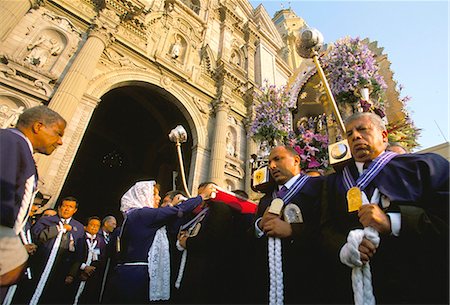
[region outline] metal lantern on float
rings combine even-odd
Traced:
[[[344,135],[346,130],[333,95],[323,70],[318,59],[318,52],[321,48],[323,44],[323,36],[318,30],[311,28],[305,28],[301,31],[297,41],[296,48],[299,55],[304,58],[312,58],[324,87],[329,100],[335,118],[339,128]],[[330,163],[333,167],[339,167],[352,158],[349,145],[346,139],[339,141],[334,140],[334,143],[330,144],[328,148]]]
[[[176,144],[177,151],[182,179],[184,189],[186,193],[190,198],[191,196],[187,186],[185,174],[183,161],[181,149],[181,143],[183,143],[187,141],[187,133],[183,126],[179,125],[175,128],[170,131],[169,135],[169,139]]]

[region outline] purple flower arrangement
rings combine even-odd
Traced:
[[[359,103],[364,111],[373,111],[377,107],[384,116],[384,92],[387,86],[383,78],[379,73],[379,68],[374,54],[368,47],[368,45],[361,41],[359,37],[355,38],[345,37],[335,42],[333,47],[330,52],[321,58],[324,69],[330,84],[331,90],[337,102],[355,104]],[[365,88],[369,88],[370,94],[370,101],[364,101],[360,95],[359,90]]]
[[[259,102],[254,109],[255,117],[251,124],[249,134],[250,137],[257,141],[267,141],[271,147],[277,143],[285,143],[291,130],[291,108],[294,106],[290,104],[290,97],[286,92],[284,87],[277,88],[275,85],[268,85],[268,81],[265,81],[265,85],[261,88],[261,92],[256,94],[255,99]]]

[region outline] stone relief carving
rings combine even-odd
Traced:
[[[197,107],[201,113],[206,114],[210,113],[209,112],[209,109],[200,101],[202,100],[194,96],[192,96],[192,99],[194,103]]]
[[[57,56],[63,51],[63,46],[56,38],[48,36],[43,33],[38,39],[27,46],[27,49],[30,51],[24,60],[33,65],[41,68],[45,66],[48,60],[52,56]]]
[[[121,67],[127,67],[136,68],[142,70],[146,70],[148,69],[144,66],[139,64],[133,61],[127,57],[114,50],[110,48],[106,48],[104,52],[105,56],[113,63],[120,66]]]
[[[33,70],[41,69],[31,65],[27,64],[24,60],[15,59],[11,59],[4,55],[0,55],[0,77],[12,82],[16,83],[25,84],[32,86],[32,88],[37,89],[36,91],[49,97],[53,89],[54,83],[56,76],[46,71],[39,71],[39,74]],[[34,69],[29,69],[23,64],[25,64]]]
[[[173,83],[172,79],[170,77],[166,76],[162,76],[160,80],[160,82],[163,88],[166,89],[166,90],[171,88]]]
[[[44,19],[46,19],[50,21],[54,24],[61,28],[61,29],[70,33],[70,32],[74,32],[78,34],[80,37],[83,33],[79,30],[66,18],[48,13],[49,12],[44,12],[43,15]]]
[[[0,127],[3,128],[7,128],[14,127],[17,122],[19,116],[23,111],[25,106],[21,106],[17,108],[12,108],[7,105],[1,104],[0,105]]]

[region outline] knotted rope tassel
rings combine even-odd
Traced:
[[[284,295],[283,288],[284,290],[283,282],[282,259],[281,242],[281,238],[268,237],[268,252],[270,284],[269,289],[269,305],[282,305],[284,300]]]
[[[364,237],[378,247],[380,241],[379,234],[376,230],[371,227],[367,227],[363,229],[365,230],[357,229],[350,231],[347,238],[347,243],[342,248],[340,252],[340,258],[341,262],[352,268],[352,285],[355,305],[375,305],[376,303],[373,292],[370,267],[369,263],[363,264],[360,258],[360,253],[358,248]]]

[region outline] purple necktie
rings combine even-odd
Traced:
[[[286,194],[288,192],[288,188],[287,187],[283,185],[282,187],[276,194],[278,198],[283,198]]]

